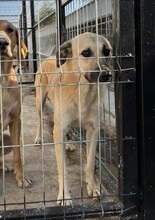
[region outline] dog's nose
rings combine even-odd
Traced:
[[[99,76],[99,82],[108,82],[112,80],[112,76],[110,71],[103,71]]]
[[[5,50],[9,44],[9,42],[5,39],[1,37],[0,38],[0,50]]]

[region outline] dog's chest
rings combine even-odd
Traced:
[[[98,92],[97,86],[92,86],[92,88],[90,88],[90,90],[82,94],[81,93],[80,99],[77,100],[77,106],[78,106],[75,111],[76,113],[77,122],[79,123],[80,122],[83,126],[88,123],[96,124],[97,119],[100,114],[100,107],[102,106],[103,102],[103,91],[102,89]]]
[[[94,99],[92,99],[92,102],[88,102],[88,103],[86,102],[82,104],[84,105],[81,105],[79,113],[81,114],[81,122],[83,126],[85,124],[92,121],[92,124],[95,120],[96,122],[97,108],[98,110],[97,105],[97,100],[94,96]]]

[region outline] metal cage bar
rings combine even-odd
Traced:
[[[117,111],[117,130],[118,144],[120,148],[120,159],[119,157],[120,165],[120,176],[119,181],[120,193],[120,197],[123,203],[124,209],[131,207],[133,207],[126,212],[124,212],[124,215],[133,215],[137,213],[137,181],[138,181],[137,177],[138,173],[137,168],[137,140],[136,117],[136,82],[135,84],[136,77],[134,57],[135,57],[135,47],[134,24],[134,8],[133,1],[128,1],[120,0],[119,5],[119,12],[120,16],[119,21],[119,34],[117,41],[119,45],[118,47],[119,51],[118,53],[120,57],[116,62],[120,69],[117,76],[118,82],[116,90],[116,105],[120,108],[116,107]],[[126,40],[126,36],[128,36],[128,43]],[[128,69],[127,71],[123,71],[123,69]],[[132,105],[132,110],[128,111],[131,107]]]
[[[37,61],[36,46],[36,41],[35,28],[35,24],[34,9],[34,1],[32,1],[30,0],[31,15],[31,24],[32,36],[32,40],[33,54],[33,70],[35,74],[37,70]]]
[[[154,113],[155,99],[154,100],[155,93],[154,74],[155,66],[154,59],[155,55],[154,34],[154,19],[155,2],[152,0],[148,4],[147,0],[142,1],[135,1],[135,7],[136,37],[136,58],[137,80],[137,107],[138,105],[137,114],[137,119],[138,149],[138,188],[139,192],[138,203],[139,208],[138,213],[138,219],[142,220],[146,219],[155,219],[155,205],[154,201],[155,193],[154,186],[155,188],[155,179],[153,174],[155,166],[155,150],[154,146],[155,142],[155,137],[154,133],[155,129]]]

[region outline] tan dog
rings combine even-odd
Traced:
[[[20,92],[14,69],[12,68],[13,64],[13,51],[16,45],[22,49],[25,56],[27,52],[27,49],[23,41],[21,41],[21,45],[19,45],[18,32],[16,28],[9,22],[4,20],[0,20],[0,68],[1,66],[0,72],[1,76],[0,93],[0,102],[2,106],[0,114],[2,118],[0,122],[1,125],[0,137],[0,141],[2,140],[2,136],[3,130],[7,129],[7,125],[9,128],[11,137],[11,141],[13,146],[13,159],[14,171],[17,183],[19,187],[23,186],[27,187],[31,184],[31,180],[27,177],[23,176],[23,172],[19,144],[20,146],[20,131],[21,127],[20,114],[21,109],[20,96]],[[23,55],[22,58],[26,58]],[[1,123],[2,119],[4,123]]]
[[[37,141],[40,137],[40,112],[41,98],[44,105],[47,94],[54,108],[54,126],[53,135],[55,146],[55,150],[57,162],[59,183],[58,204],[62,204],[71,205],[72,203],[68,178],[69,178],[67,171],[66,164],[64,143],[66,140],[66,135],[69,128],[74,126],[78,127],[80,126],[86,129],[87,153],[86,178],[88,195],[94,195],[92,196],[100,195],[100,189],[95,180],[94,172],[95,156],[98,137],[99,120],[98,119],[100,114],[98,107],[103,104],[104,87],[103,83],[98,82],[108,82],[111,78],[108,66],[108,59],[111,53],[111,46],[107,39],[101,36],[91,33],[86,33],[80,35],[65,43],[60,48],[60,60],[56,66],[56,57],[51,57],[43,62],[37,72],[35,84],[36,86],[36,103],[38,114],[38,129],[35,141]],[[60,69],[56,67],[60,65]]]
[[[41,143],[41,109],[41,105],[42,103],[42,108],[44,108],[45,103],[49,88],[48,85],[50,84],[51,78],[51,72],[53,68],[53,65],[55,65],[55,57],[50,57],[44,61],[40,64],[40,67],[37,72],[36,77],[35,83],[36,87],[36,106],[38,117],[37,133],[35,138],[34,141],[35,144],[40,143]],[[43,73],[41,76],[40,73],[43,72]],[[39,88],[39,87],[41,83],[41,88]],[[41,94],[40,92],[41,90],[42,92]],[[41,95],[42,94],[42,97]]]
[[[34,143],[37,144],[38,144],[42,142],[41,133],[41,104],[42,106],[42,111],[44,108],[45,102],[47,97],[50,83],[52,75],[51,74],[51,69],[52,71],[54,64],[55,66],[56,58],[57,57],[49,57],[40,64],[40,67],[37,72],[36,79],[36,105],[38,120],[36,138],[35,136]],[[71,139],[70,141],[69,139],[65,147],[67,151],[73,151],[76,149],[75,145],[71,143]],[[40,93],[42,90],[42,98],[40,94]],[[41,88],[37,87],[40,85],[41,82]],[[41,71],[44,74],[40,75]],[[42,103],[41,101],[42,99]]]

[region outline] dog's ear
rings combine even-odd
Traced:
[[[26,56],[28,52],[28,50],[25,44],[23,39],[19,40],[19,36],[18,29],[16,29],[16,34],[17,42],[16,43],[19,51],[21,51],[21,58],[24,59],[25,59]]]
[[[66,62],[67,59],[65,59],[71,57],[72,51],[72,46],[71,41],[67,41],[63,43],[60,47],[56,54],[56,59],[57,67],[61,67],[59,66],[62,65]]]
[[[23,40],[22,39],[20,44],[21,52],[21,56],[24,60],[27,55],[28,51],[28,50]]]
[[[19,42],[13,51],[14,66],[17,66],[18,65],[20,60],[21,60],[21,65],[24,67],[26,64],[25,58],[26,58],[28,51],[28,50],[23,40],[22,39],[19,46]]]
[[[24,59],[26,58],[28,51],[28,50],[23,40],[21,40],[20,45],[21,57],[22,59],[21,64],[23,67],[26,66],[26,61]]]

